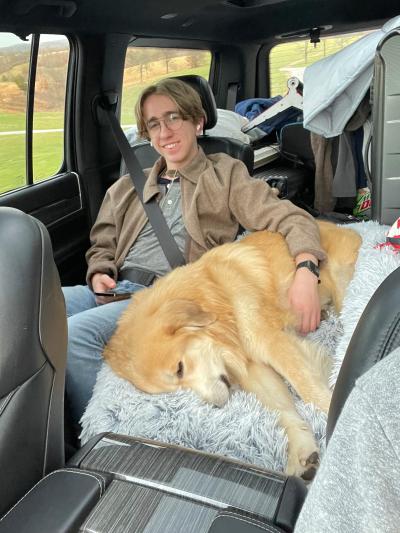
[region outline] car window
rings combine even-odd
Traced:
[[[192,74],[202,75],[208,81],[210,72],[211,60],[211,53],[207,50],[180,49],[172,48],[138,47],[128,47],[125,63],[123,86],[122,101],[121,122],[122,126],[125,130],[130,128],[135,124],[134,111],[135,104],[140,93],[143,89],[152,83],[163,78],[181,75]]]
[[[69,42],[65,36],[57,35],[41,35],[34,38],[30,35],[25,42],[15,35],[8,33],[0,33],[0,194],[47,178],[59,172],[64,160],[63,140],[64,136],[64,118],[67,72],[69,56]]]
[[[354,33],[334,36],[325,38],[321,37],[320,42],[314,44],[308,39],[279,44],[272,48],[269,54],[269,63],[270,95],[273,96],[287,93],[287,80],[293,76],[298,77],[303,82],[303,74],[306,67],[321,59],[337,52],[370,32],[359,32]]]

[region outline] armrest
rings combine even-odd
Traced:
[[[105,491],[107,481],[106,477],[94,473],[69,469],[64,469],[52,472],[41,480],[20,500],[16,503],[0,521],[0,533],[55,533],[70,533],[77,532],[80,526]]]

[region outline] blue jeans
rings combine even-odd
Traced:
[[[78,423],[91,397],[98,373],[103,362],[102,352],[106,344],[114,332],[118,318],[128,305],[130,300],[123,300],[101,305],[96,303],[94,294],[89,287],[81,286],[63,287],[68,321],[68,343],[66,381],[66,390],[70,412],[73,423]],[[126,281],[117,283],[133,291],[141,290],[144,286]]]

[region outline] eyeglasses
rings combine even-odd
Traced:
[[[165,127],[167,127],[169,130],[176,131],[181,128],[182,124],[185,119],[186,118],[177,112],[172,112],[168,114],[162,119],[152,119],[147,122],[146,126],[149,132],[153,134],[159,132],[161,129],[161,122],[163,122]]]

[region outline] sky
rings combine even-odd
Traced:
[[[8,47],[9,46],[13,46],[24,42],[17,36],[11,33],[0,32],[0,48]],[[61,38],[66,38],[55,35],[45,35],[41,34],[41,39],[40,37],[41,42],[47,42],[56,41]],[[30,40],[30,37],[27,38]]]

